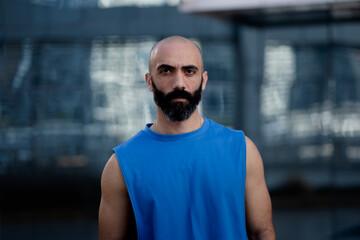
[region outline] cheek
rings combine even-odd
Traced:
[[[155,83],[158,90],[165,92],[163,93],[171,92],[173,90],[172,87],[171,81],[159,81]]]

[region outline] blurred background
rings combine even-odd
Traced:
[[[205,116],[229,127],[243,130],[256,143],[263,157],[266,177],[273,203],[273,216],[278,239],[321,239],[360,239],[360,1],[330,0],[260,0],[256,1],[174,0],[0,0],[0,239],[97,239],[97,214],[100,197],[100,178],[103,167],[112,153],[112,147],[122,143],[155,118],[155,105],[144,81],[149,51],[155,42],[170,35],[181,35],[192,39],[201,47],[209,79],[200,108]]]

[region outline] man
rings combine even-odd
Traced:
[[[245,137],[242,131],[231,130],[201,116],[197,107],[208,79],[207,73],[203,68],[203,62],[200,50],[194,43],[184,37],[174,36],[162,40],[155,45],[151,51],[149,61],[149,72],[145,77],[148,89],[154,93],[154,99],[157,106],[157,118],[153,124],[149,124],[135,136],[125,143],[115,148],[113,154],[104,168],[101,184],[102,188],[102,195],[99,213],[99,238],[103,240],[116,239],[153,239],[159,240],[171,239],[261,239],[274,240],[275,236],[272,220],[271,202],[264,178],[262,159],[256,147],[249,138]],[[132,227],[136,221],[136,229]]]

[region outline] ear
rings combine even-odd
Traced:
[[[202,74],[203,81],[202,84],[202,90],[206,90],[205,89],[207,83],[208,77],[207,71],[204,71]]]
[[[145,80],[149,91],[153,92],[152,82],[152,78],[150,73],[146,73],[145,76]]]

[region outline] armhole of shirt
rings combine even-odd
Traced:
[[[135,221],[137,232],[137,238],[140,239],[140,228],[138,218],[137,208],[133,205],[137,205],[135,203],[135,199],[133,196],[132,187],[129,181],[128,182],[127,173],[125,167],[123,164],[122,158],[120,152],[118,151],[118,147],[114,147],[116,148],[113,148],[113,152],[116,154],[118,161],[119,166],[121,171],[126,185],[130,200],[131,206],[132,204],[132,209],[134,213]]]
[[[240,131],[241,135],[240,137],[241,145],[241,158],[242,174],[244,186],[243,192],[244,200],[243,206],[244,216],[244,220],[243,218],[244,224],[244,240],[248,240],[247,232],[246,219],[246,214],[245,197],[245,193],[246,175],[247,157],[246,144],[245,133],[242,131]]]
[[[241,139],[241,163],[243,174],[244,182],[245,184],[246,178],[246,171],[247,159],[246,144],[245,133],[242,131],[240,131],[241,135],[240,137]]]

